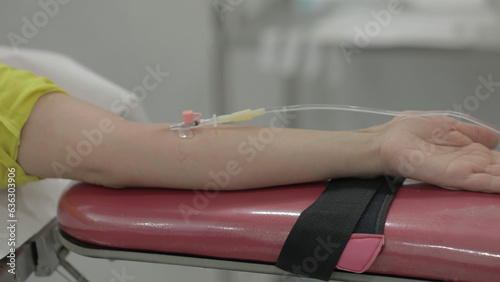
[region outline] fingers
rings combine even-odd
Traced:
[[[468,137],[474,142],[482,144],[490,149],[495,149],[499,142],[499,135],[495,132],[487,128],[477,125],[463,122],[459,122],[456,126],[457,130]]]
[[[484,169],[484,172],[490,175],[495,176],[500,176],[500,152],[494,151],[493,154],[493,159],[492,164],[491,164]]]
[[[489,166],[485,169],[485,173],[486,173],[490,175],[496,176],[500,176],[500,164],[494,164]]]
[[[494,193],[500,193],[500,176],[496,175],[491,175],[487,173],[477,173],[473,174],[464,181],[463,185],[460,185],[462,189],[481,192]]]
[[[473,173],[465,178],[461,183],[457,183],[458,188],[475,191],[493,193],[500,193],[500,152],[492,151],[493,158],[491,163],[475,173]]]

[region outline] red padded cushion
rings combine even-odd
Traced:
[[[266,262],[275,262],[287,236],[300,213],[320,195],[327,183],[315,183],[253,190],[222,192],[215,194],[182,190],[133,188],[123,189],[110,189],[87,184],[77,184],[64,194],[59,203],[58,218],[61,228],[69,235],[81,241],[96,245],[114,248],[197,255],[213,257]],[[500,277],[500,195],[458,191],[450,191],[422,184],[403,186],[396,196],[389,210],[385,227],[385,244],[369,272],[444,280],[467,281],[492,281]]]

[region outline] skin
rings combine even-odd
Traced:
[[[449,188],[488,192],[500,192],[500,152],[493,151],[499,141],[498,134],[484,128],[445,117],[398,117],[385,124],[362,130],[335,132],[292,129],[236,126],[205,127],[194,129],[194,138],[180,139],[177,132],[169,129],[169,124],[144,124],[127,121],[111,113],[72,97],[58,93],[52,93],[44,96],[38,101],[22,131],[18,162],[27,173],[44,178],[59,177],[73,179],[111,187],[124,187],[129,186],[192,189],[200,189],[215,181],[221,190],[246,189],[322,180],[339,177],[372,177],[383,174],[402,176]],[[77,152],[85,140],[87,145],[94,141],[91,147],[80,148],[79,163],[68,161],[68,151]],[[82,134],[85,129],[87,133],[101,130],[102,138],[96,133],[92,139]]]

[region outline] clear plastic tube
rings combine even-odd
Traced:
[[[423,112],[413,111],[394,111],[371,108],[346,105],[326,104],[303,104],[301,105],[295,105],[280,107],[273,107],[264,109],[266,113],[289,112],[309,110],[335,110],[368,113],[391,116],[411,117],[440,116],[448,116],[468,121],[477,125],[482,126],[495,132],[500,135],[500,128],[462,113],[453,111],[427,111]]]
[[[191,127],[192,128],[208,125],[218,126],[216,124],[239,121],[249,120],[257,116],[271,113],[300,111],[311,110],[333,110],[357,112],[367,113],[398,117],[414,117],[437,116],[448,116],[464,120],[489,129],[500,135],[500,128],[480,120],[459,112],[451,111],[426,111],[422,112],[416,111],[394,111],[371,108],[346,105],[328,104],[303,104],[301,105],[295,105],[279,107],[261,108],[254,110],[249,109],[222,116],[217,116],[213,115],[210,119],[198,119],[195,121],[191,119],[186,120],[183,122],[170,126],[170,130],[178,130],[181,138],[188,138],[192,137]]]

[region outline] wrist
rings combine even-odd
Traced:
[[[362,169],[361,174],[367,177],[373,177],[381,175],[387,172],[384,159],[382,155],[382,149],[381,151],[383,137],[383,133],[384,129],[380,126],[371,127],[371,128],[355,131],[355,138],[361,142],[357,146],[361,150],[356,154],[360,159],[359,165],[362,165]]]

